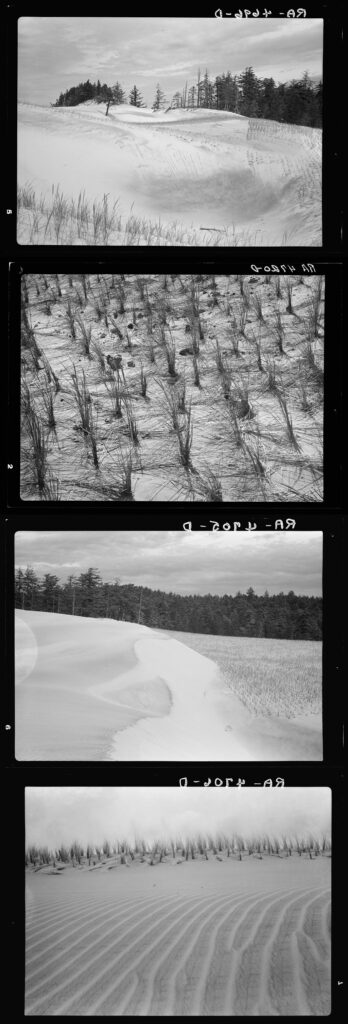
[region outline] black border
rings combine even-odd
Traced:
[[[337,98],[343,96],[343,3],[335,1],[330,3],[306,3],[307,18],[324,19],[323,64],[323,188],[322,192],[323,236],[322,246],[310,249],[306,246],[278,247],[273,251],[280,252],[289,250],[293,259],[297,251],[301,259],[308,251],[308,259],[320,259],[324,253],[340,253],[342,246],[343,151],[343,139],[340,103]],[[13,0],[6,7],[5,35],[7,59],[7,95],[6,99],[9,148],[9,158],[7,163],[6,208],[13,212],[5,218],[6,252],[10,251],[20,259],[35,254],[42,248],[48,256],[57,251],[55,246],[21,246],[17,244],[16,237],[17,202],[16,197],[17,165],[17,143],[15,126],[17,122],[17,21],[22,16],[40,17],[59,16],[84,16],[87,9],[76,0],[72,8],[62,1],[56,10],[47,15],[47,6],[37,0],[30,4]],[[176,2],[174,14],[163,15],[162,6],[154,4],[141,17],[156,17],[214,17],[215,3],[208,4],[202,0],[198,10]],[[250,254],[254,251],[267,262],[272,247],[253,249],[245,247],[240,250]],[[127,251],[127,247],[97,247],[103,258],[115,251]],[[63,246],[64,253],[70,256],[77,255],[81,248],[77,246]],[[98,17],[114,16],[114,9],[106,3]],[[227,251],[221,248],[213,250],[217,255],[217,262],[224,264]],[[285,5],[276,4],[272,13],[273,18],[280,18],[280,6],[285,6],[285,11],[292,9]],[[254,5],[253,10],[269,10],[271,5]],[[238,12],[242,7],[232,4],[232,12]],[[197,247],[196,252],[203,255],[206,250],[202,247]],[[163,253],[163,247],[154,247],[154,252]],[[149,251],[143,245],[142,251]]]
[[[8,939],[6,950],[9,965],[15,965],[15,984],[10,979],[7,983],[8,1006],[13,1016],[24,1017],[25,951],[25,877],[24,860],[25,838],[25,787],[42,785],[41,771],[33,769],[17,774],[6,772],[5,820],[11,820],[11,851],[9,859],[9,885],[5,885],[5,923]],[[331,981],[332,1003],[330,1019],[343,1020],[343,993],[345,934],[345,921],[340,881],[343,877],[345,843],[343,805],[343,780],[341,770],[336,767],[328,771],[307,768],[305,784],[300,768],[287,772],[286,787],[299,786],[329,787],[332,793],[332,850],[331,873],[333,913],[331,955]],[[72,777],[64,770],[59,772],[51,771],[45,781],[45,786],[61,785],[66,786],[75,785],[94,786],[104,780],[83,772],[82,776],[74,772]],[[143,787],[177,787],[178,781],[173,772],[159,775],[149,771],[146,778],[142,775],[132,784]],[[121,782],[116,776],[106,785],[117,785]],[[262,771],[256,778],[262,782],[266,777]],[[133,787],[131,783],[123,788]],[[12,813],[16,807],[16,816]]]
[[[296,518],[296,532],[316,530],[323,534],[323,761],[313,762],[318,766],[338,763],[342,760],[343,752],[342,694],[343,690],[343,601],[340,597],[343,593],[344,582],[343,569],[343,517],[302,515]],[[15,533],[19,531],[100,530],[114,530],[122,535],[123,530],[137,529],[137,519],[128,512],[124,517],[117,515],[114,521],[104,516],[81,516],[78,521],[64,515],[32,516],[24,521],[22,516],[6,517],[3,535],[6,570],[6,616],[4,622],[5,665],[7,682],[4,700],[4,722],[12,728],[5,730],[4,753],[4,763],[18,768],[29,767],[40,764],[48,771],[53,767],[73,765],[76,770],[94,765],[108,776],[114,769],[114,763],[124,775],[148,768],[173,771],[174,763],[182,776],[193,769],[194,762],[162,762],[140,761],[107,763],[95,761],[59,762],[15,761],[14,750],[15,716],[14,675],[14,557]],[[168,514],[165,528],[182,531],[183,521],[179,515]],[[243,762],[239,768],[249,774],[252,766],[269,764],[274,774],[276,762]],[[217,763],[218,775],[222,770],[228,775],[232,771],[231,763]],[[243,520],[237,511],[235,518],[241,522],[242,530],[247,528],[249,521],[246,515]],[[253,518],[252,523],[257,522],[259,530],[265,530],[265,520],[262,516],[257,519]],[[293,762],[280,762],[279,772],[287,771]],[[267,519],[271,523],[283,516],[280,508],[278,514]],[[198,518],[192,520],[194,531],[200,529],[200,522]],[[295,763],[295,767],[300,764],[306,769],[313,763],[304,761]],[[199,762],[200,770],[206,770],[206,762]],[[209,525],[210,515],[204,521]],[[229,521],[234,519],[229,513]]]
[[[315,263],[316,276],[309,272],[308,277],[325,275],[324,397],[324,502],[290,502],[285,505],[295,513],[300,508],[311,513],[315,508],[324,511],[342,507],[343,475],[342,471],[343,451],[343,406],[341,353],[343,349],[342,325],[343,311],[343,267],[341,262],[329,263]],[[76,273],[76,260],[49,260],[42,258],[10,262],[9,269],[9,304],[10,338],[6,390],[7,415],[6,464],[14,469],[7,469],[7,509],[27,511],[38,508],[83,513],[89,510],[101,511],[134,506],[134,502],[48,501],[24,501],[20,496],[20,295],[22,273]],[[137,259],[128,253],[125,257],[114,258],[107,263],[103,261],[78,260],[79,273],[138,273],[144,275],[155,273],[151,268],[150,260]],[[211,259],[201,261],[193,260],[184,249],[181,256],[171,254],[161,265],[162,272],[201,273],[222,275],[222,268]],[[259,259],[255,265],[239,260],[232,263],[228,260],[227,272],[243,273],[256,278],[262,274],[251,270],[252,265],[270,267],[270,263],[262,264]],[[211,503],[197,502],[161,502],[154,502],[157,517],[162,517],[168,506],[212,508]],[[235,507],[269,511],[273,506],[273,502],[237,502]],[[288,260],[282,265],[294,267],[301,274],[305,263]],[[143,517],[149,502],[135,502]],[[224,502],[215,507],[226,509],[230,503]],[[271,276],[285,276],[283,272]]]
[[[88,503],[70,505],[69,529],[82,528],[84,521],[94,528],[121,528],[126,514],[128,527],[147,529],[163,521],[166,527],[181,529],[183,519],[191,519],[195,530],[215,516],[221,521],[280,518],[293,514],[300,529],[321,529],[323,523],[328,524],[327,549],[328,560],[324,572],[324,632],[329,636],[330,650],[324,693],[324,718],[329,739],[324,758],[335,766],[342,758],[341,730],[343,682],[343,601],[345,593],[342,548],[347,521],[339,514],[327,518],[326,499],[317,513],[315,505],[290,507],[253,504],[236,510],[226,502],[219,507],[204,504],[204,520],[199,503],[161,507],[123,506],[124,510],[98,505],[98,512],[88,519]],[[343,3],[330,0],[326,3],[306,3],[307,16],[324,17],[323,246],[317,248],[211,249],[140,249],[147,272],[157,272],[174,258],[191,269],[195,259],[213,261],[215,273],[233,272],[234,265],[245,259],[250,264],[339,262],[343,257],[342,245],[343,163],[342,103],[344,74],[342,33]],[[43,767],[10,761],[12,735],[5,731],[3,764],[8,765],[3,776],[5,801],[6,857],[10,874],[5,890],[5,933],[8,970],[4,989],[9,1014],[23,1016],[24,994],[24,785],[65,785],[128,784],[164,786],[178,784],[176,765],[139,766],[115,763],[101,766],[97,763],[55,766],[53,761]],[[3,59],[5,106],[5,199],[0,249],[2,260],[1,284],[6,288],[8,260],[31,261],[41,258],[47,268],[51,259],[69,258],[80,273],[85,258],[112,261],[116,258],[125,266],[129,255],[133,273],[140,252],[135,247],[101,248],[18,246],[16,237],[17,18],[24,15],[49,17],[46,4],[34,0],[31,4],[9,0],[0,15],[4,29]],[[333,790],[333,884],[334,924],[332,948],[332,1019],[343,1018],[343,987],[337,984],[343,977],[345,922],[341,914],[344,844],[343,819],[343,772],[339,767],[327,768],[325,763],[255,764],[227,766],[226,777],[237,774],[252,782],[257,770],[262,779],[285,773],[286,785],[330,785]],[[343,445],[337,446],[344,422],[342,410],[343,375],[337,361],[328,382],[325,376],[326,430],[329,443],[325,479],[330,491],[331,511],[341,509]],[[19,514],[5,512],[8,492],[5,478],[1,540],[8,581],[14,575],[9,555],[14,529],[32,529],[39,521],[45,530],[69,521],[61,502],[57,518],[49,503],[45,503],[46,517],[37,515],[38,503],[33,509],[21,504]],[[332,348],[343,366],[342,325],[343,295],[335,318],[330,323],[325,340],[325,362],[328,367]],[[5,460],[13,444],[13,408],[12,374],[16,361],[15,342],[11,327],[10,363],[5,378],[7,389],[2,409],[10,417]],[[6,613],[0,618],[8,659],[12,659],[13,605],[12,581],[6,592]],[[210,17],[215,6],[202,1],[197,12],[178,2],[175,6],[175,16]],[[75,0],[72,7],[62,1],[56,9],[56,16],[86,16],[86,7]],[[6,685],[4,700],[6,722],[14,704],[10,680]],[[217,776],[216,765],[203,764],[204,778]],[[161,7],[152,7],[146,15],[164,17]],[[192,763],[181,773],[199,777]],[[114,16],[114,6],[105,4],[104,15]],[[330,544],[330,529],[337,539]],[[331,396],[338,396],[331,409]],[[224,773],[224,766],[219,765],[219,773]]]

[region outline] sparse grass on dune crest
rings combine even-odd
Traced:
[[[152,866],[166,862],[195,860],[217,858],[241,860],[247,857],[253,856],[259,859],[273,856],[283,858],[294,856],[312,859],[321,856],[331,856],[331,841],[328,835],[269,835],[265,833],[254,835],[241,835],[232,831],[228,836],[224,831],[213,835],[209,833],[156,839],[149,841],[138,835],[133,841],[104,839],[102,843],[96,844],[92,842],[84,845],[75,839],[68,846],[64,844],[54,850],[49,850],[47,846],[28,845],[25,854],[25,866],[35,870],[50,866],[62,869],[64,865],[91,867],[102,866],[110,867],[123,866],[139,860]]]
[[[324,279],[290,276],[277,276],[163,275],[120,275],[100,273],[58,275],[24,274],[22,282],[22,430],[21,497],[25,500],[48,500],[48,481],[59,489],[62,500],[126,500],[213,501],[322,501],[323,471]],[[24,414],[30,405],[38,420]],[[33,463],[33,450],[38,452],[37,465]],[[34,450],[30,430],[35,436]]]

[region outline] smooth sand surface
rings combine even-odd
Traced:
[[[47,613],[17,611],[16,617],[16,757],[20,760],[99,760],[104,758],[116,730],[125,728],[143,715],[161,715],[169,712],[171,702],[169,691],[164,681],[139,666],[134,650],[134,643],[147,628],[134,624]]]
[[[68,868],[57,874],[27,872],[26,921],[26,1015],[68,1016],[77,1015],[102,1016],[137,1015],[148,1016],[303,1016],[330,1014],[330,860],[319,856],[311,860],[294,856],[282,859],[275,857],[199,861],[161,863],[154,866],[134,862],[108,871],[108,862],[98,870]]]
[[[321,737],[319,716],[313,716],[315,722],[300,719],[291,720],[253,715],[226,686],[218,664],[165,633],[134,623],[31,611],[16,610],[16,759],[21,760],[108,760],[132,761],[287,760],[320,759]]]

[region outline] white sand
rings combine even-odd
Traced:
[[[75,1015],[218,1016],[329,1015],[330,1007],[330,860],[320,857],[310,860],[294,856],[284,859],[275,858],[211,861],[168,862],[152,867],[137,862],[109,871],[106,865],[97,870],[67,868],[56,875],[27,873],[26,984],[26,1015],[71,1016]]]
[[[255,717],[227,688],[216,663],[167,635],[138,624],[40,612],[16,610],[16,756],[18,760],[149,760],[174,761],[217,760],[320,759],[320,737],[318,724]]]
[[[52,186],[59,186],[66,196],[76,198],[83,190],[91,202],[108,194],[110,203],[119,202],[119,211],[127,218],[131,211],[138,217],[167,224],[176,222],[188,229],[193,227],[207,237],[206,229],[236,230],[242,244],[281,245],[285,238],[290,245],[321,245],[321,130],[247,118],[232,113],[209,110],[155,112],[124,106],[112,107],[105,118],[105,106],[89,103],[70,108],[50,108],[28,104],[18,104],[18,181],[21,186],[30,183],[37,193],[50,197]]]
[[[18,611],[16,615],[16,757],[20,759],[67,760],[98,760],[104,758],[115,731],[128,725],[143,715],[162,715],[170,710],[170,694],[165,682],[152,673],[139,668],[133,645],[147,628],[128,623],[38,612]]]

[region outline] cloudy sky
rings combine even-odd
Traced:
[[[223,829],[248,835],[259,830],[272,833],[331,834],[331,791],[327,788],[234,788],[215,789],[131,787],[27,787],[26,792],[26,842],[52,846],[77,839],[84,843],[123,838],[131,841],[137,835],[148,840],[179,835],[188,836],[204,830],[209,831]]]
[[[211,76],[230,70],[232,74],[238,74],[247,66],[252,66],[259,77],[274,77],[276,82],[300,77],[306,69],[315,79],[322,76],[322,19],[264,19],[164,18],[50,17],[21,17],[18,24],[19,41],[18,58],[19,100],[47,105],[55,101],[59,94],[81,81],[98,79],[112,86],[118,80],[128,94],[134,83],[139,87],[145,103],[151,106],[158,81],[169,102],[177,89],[181,91],[187,79],[189,85],[195,83],[198,66],[204,72],[207,67]]]
[[[16,567],[25,568],[28,564],[41,576],[50,572],[63,580],[72,575],[78,575],[91,567],[98,569],[104,581],[127,583],[184,594],[199,593],[232,594],[252,588],[261,595],[266,589],[271,593],[294,591],[299,594],[322,596],[322,532],[301,532],[209,533],[169,531],[102,531],[77,531],[43,532],[27,531],[16,533],[15,550]]]

